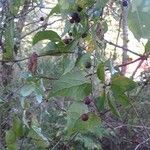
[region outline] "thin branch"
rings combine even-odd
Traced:
[[[142,145],[149,141],[150,139],[150,138],[147,138],[146,140],[138,144],[135,148],[135,150],[138,150],[141,146]]]
[[[116,45],[116,44],[105,39],[104,40],[105,42],[109,44],[122,49],[131,53],[140,57],[142,56],[142,55],[135,52],[129,49],[125,48],[122,46]]]
[[[40,26],[26,34],[21,37],[21,39],[22,39],[31,34],[35,32],[36,31],[37,31],[46,25],[51,25],[57,22],[57,21],[61,21],[63,19],[58,19],[48,24],[44,24]]]
[[[52,56],[60,54],[74,54],[74,52],[55,52],[51,54],[45,54],[36,56],[38,57],[41,58],[39,57]],[[31,57],[27,57],[25,58],[24,58],[16,60],[7,60],[9,61],[5,60],[0,60],[0,62],[6,63],[11,62],[15,62],[13,63],[24,61],[29,59]]]

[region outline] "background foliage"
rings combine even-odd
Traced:
[[[2,150],[30,149],[37,150],[49,149],[53,150],[58,149],[71,150],[75,149],[104,150],[137,150],[142,149],[146,150],[150,149],[149,93],[150,69],[149,57],[150,51],[150,23],[149,16],[150,4],[149,0],[88,0],[60,0],[56,1],[32,0],[1,0],[0,3],[0,58],[0,125],[0,146]],[[136,42],[136,46],[132,44]]]

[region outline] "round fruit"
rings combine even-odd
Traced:
[[[89,69],[90,67],[91,69],[92,64],[91,66],[91,62],[86,62],[85,64],[85,68]]]
[[[40,21],[44,21],[44,17],[40,17]]]
[[[72,36],[73,35],[72,32],[67,33],[70,35],[68,36]]]
[[[78,23],[82,20],[81,19],[79,16],[78,18],[76,18],[75,22]]]
[[[69,21],[71,22],[69,23],[74,23],[75,22],[73,18],[72,17]]]
[[[63,42],[66,44],[68,44],[73,40],[69,38],[65,38],[64,40],[63,38]]]
[[[87,106],[88,105],[93,101],[88,97],[87,96],[84,100],[84,102]]]
[[[79,14],[75,12],[71,14],[72,19],[75,20],[78,18],[79,18]]]
[[[123,0],[122,5],[123,7],[127,7],[128,5],[128,1],[127,0]]]
[[[81,116],[82,121],[86,121],[90,118],[89,117],[87,113],[83,114]]]
[[[82,36],[82,38],[85,38],[87,35],[87,33],[83,33]]]
[[[78,12],[80,12],[84,9],[82,7],[78,6],[77,9]]]

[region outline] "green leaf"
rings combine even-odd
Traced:
[[[91,132],[91,133],[95,131],[95,128],[101,124],[100,118],[95,114],[93,113],[88,113],[89,117],[90,118],[86,121],[82,121],[82,120],[80,117],[77,121],[76,119],[76,123],[74,125],[73,131],[75,132],[84,133]]]
[[[49,143],[47,138],[41,133],[41,129],[35,126],[33,126],[31,130],[29,132],[28,137],[30,137],[35,144],[39,147],[41,148],[45,148],[49,146]]]
[[[13,127],[12,128],[15,133],[17,137],[22,137],[23,135],[23,124],[21,120],[16,116],[15,116],[13,120]]]
[[[45,40],[46,40],[46,39],[51,41],[54,42],[59,42],[61,39],[59,35],[55,32],[51,30],[48,30],[44,31],[40,31],[37,33],[36,34],[33,38],[33,45],[34,45],[40,41]]]
[[[60,7],[61,5],[61,9],[65,10],[69,9],[69,1],[67,0],[62,0],[60,1],[59,2]]]
[[[150,52],[150,40],[146,43],[145,48],[145,52],[148,53]]]
[[[105,68],[104,63],[100,63],[98,66],[97,70],[97,74],[98,78],[102,81],[103,84],[105,81]]]
[[[85,54],[84,54],[78,59],[77,64],[78,65],[82,68],[85,68],[85,66],[87,62],[91,62],[91,58],[90,57],[91,55],[87,53]]]
[[[73,71],[75,72],[68,73],[62,76],[59,80],[55,82],[52,90],[49,95],[50,97],[57,96],[66,96],[75,98],[77,100],[81,100],[85,97],[90,94],[91,90],[91,85],[90,81],[86,79],[84,74],[82,73],[84,72],[77,72]]]
[[[136,83],[132,80],[126,77],[119,75],[114,75],[112,78],[111,86],[112,90],[116,91],[115,90],[116,87],[119,91],[118,92],[122,93],[133,90],[136,86]]]
[[[6,132],[5,138],[7,145],[8,145],[12,144],[16,142],[16,136],[15,132],[11,129],[7,131]]]
[[[16,143],[12,143],[7,145],[8,150],[16,150],[17,148],[17,144]]]
[[[76,60],[75,58],[70,58],[72,59],[65,58],[65,69],[63,74],[65,74],[69,72],[71,72],[71,69],[72,71],[75,66]]]
[[[21,89],[20,94],[25,97],[30,95],[35,89],[35,85],[31,84],[28,84],[24,85]]]
[[[73,130],[75,122],[80,118],[81,114],[89,112],[88,111],[88,109],[86,105],[83,104],[85,103],[79,102],[73,102],[70,106],[67,113],[67,131],[69,135],[70,133],[70,135],[74,132]]]
[[[132,90],[136,87],[136,83],[132,80],[126,77],[120,75],[116,75],[116,73],[112,78],[111,87],[112,93],[113,91],[113,95],[116,99],[121,100],[119,101],[123,104],[121,105],[127,106],[129,104],[129,100],[127,96],[126,97],[125,92],[128,92]]]
[[[10,3],[10,8],[11,14],[16,15],[17,15],[18,12],[21,5],[23,4],[24,0],[11,0]]]
[[[108,101],[108,105],[112,113],[118,117],[120,117],[120,114],[111,101],[108,95],[107,99]]]
[[[132,2],[132,6],[129,11],[128,20],[128,24],[130,29],[134,35],[136,39],[137,38],[139,41],[142,38],[150,39],[150,29],[149,31],[150,23],[149,17],[150,13],[150,4],[149,0],[133,0]]]
[[[4,45],[5,50],[3,54],[4,61],[5,60],[12,60],[14,57],[13,53],[15,52],[13,52],[14,46],[14,23],[13,19],[8,20],[10,21],[7,20],[7,22],[6,26],[4,30],[4,36],[5,40]]]
[[[97,0],[96,6],[97,5],[98,6],[105,7],[108,1],[109,0]]]
[[[58,3],[51,11],[49,15],[50,16],[54,14],[59,14],[60,12],[60,8]]]
[[[102,95],[95,99],[95,103],[98,110],[99,111],[101,112],[104,108],[105,100],[106,100],[105,93],[102,94]]]

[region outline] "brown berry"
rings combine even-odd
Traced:
[[[86,121],[90,118],[89,117],[87,113],[83,114],[81,116],[82,121]]]

